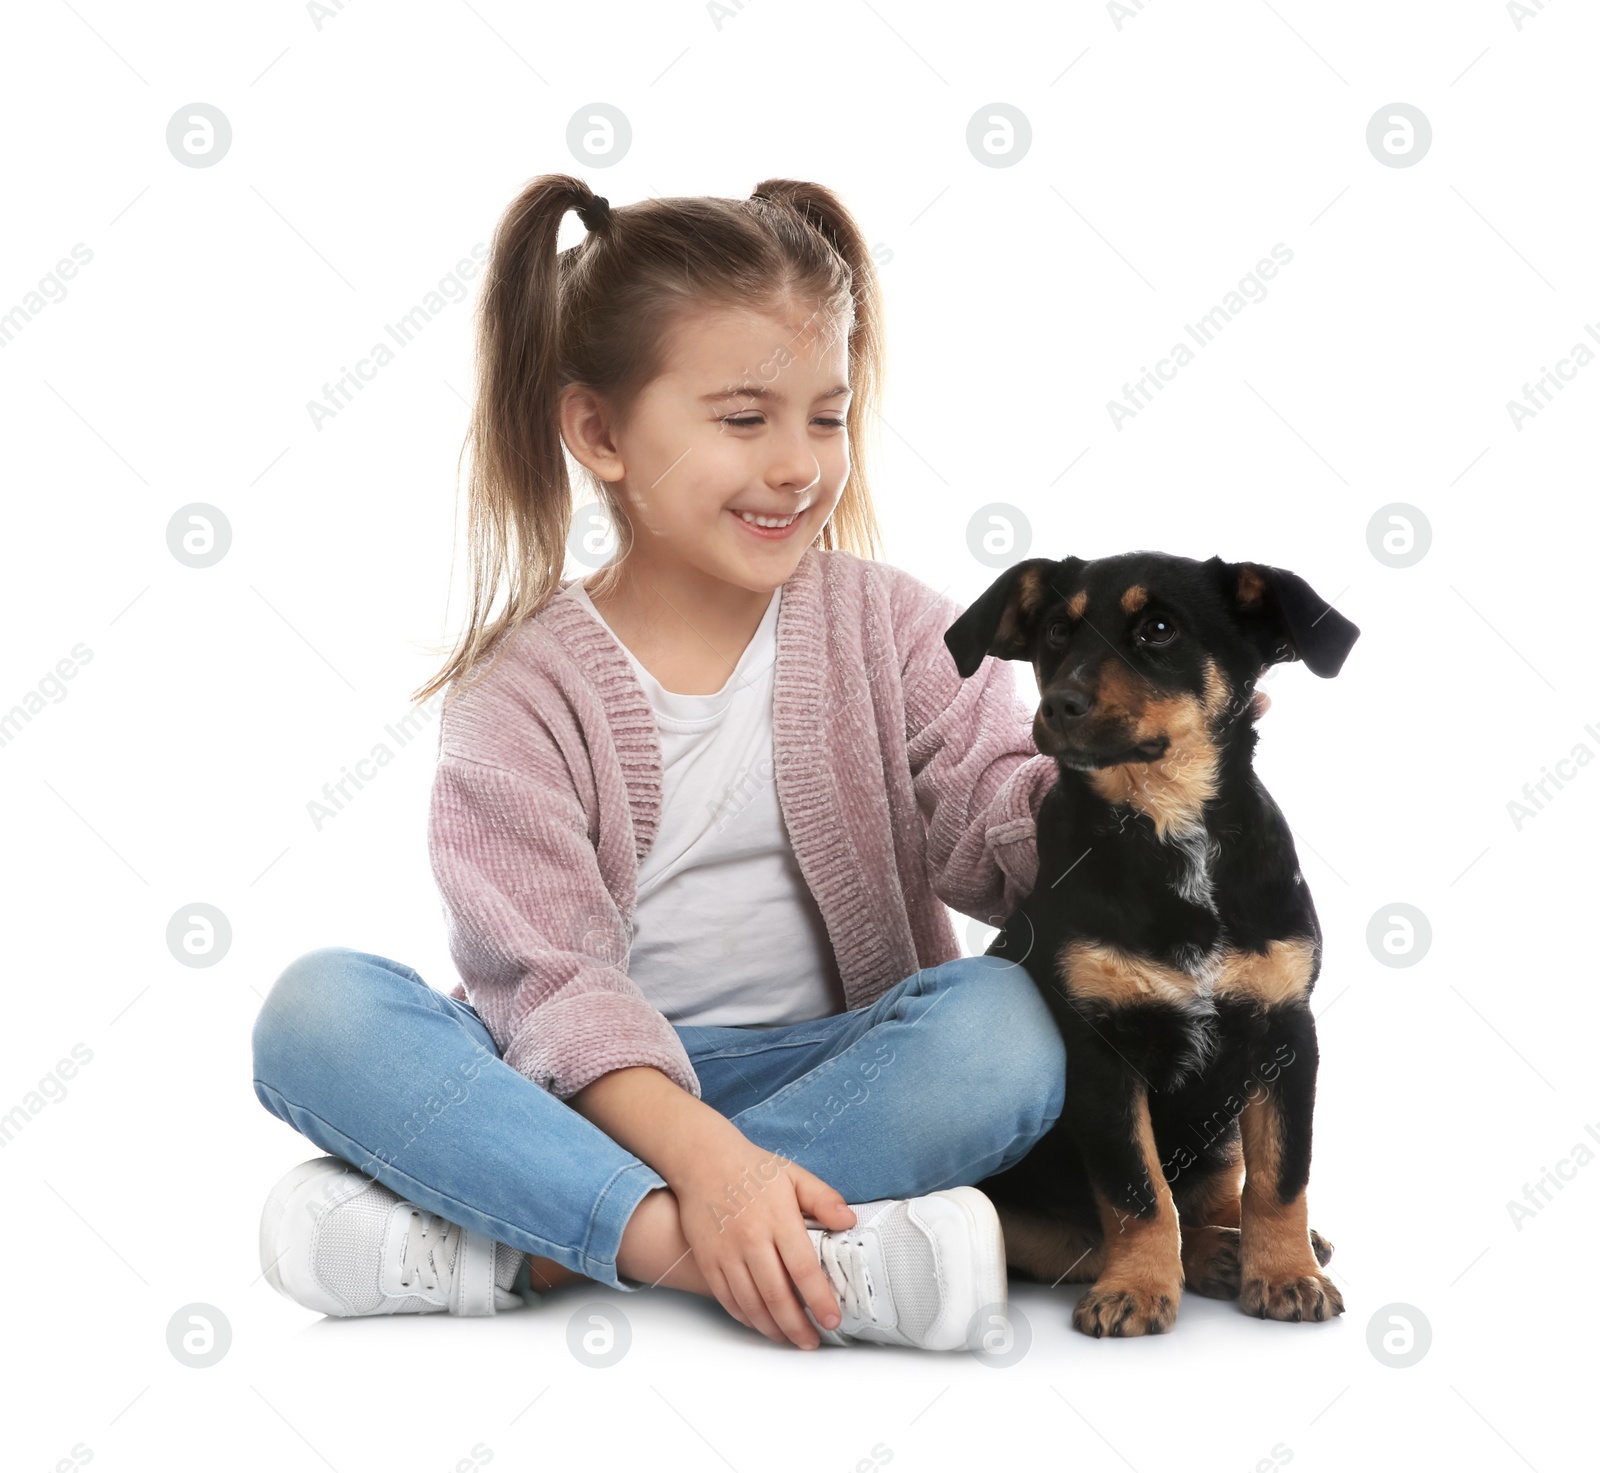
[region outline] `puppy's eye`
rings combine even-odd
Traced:
[[[1053,620],[1046,629],[1046,640],[1053,647],[1060,647],[1066,643],[1068,636],[1068,627],[1064,620]]]
[[[1177,636],[1178,632],[1177,626],[1170,620],[1162,616],[1156,615],[1145,620],[1138,628],[1135,635],[1137,643],[1148,648],[1160,648],[1170,645]]]

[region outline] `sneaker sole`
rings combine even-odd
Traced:
[[[284,1283],[280,1268],[285,1251],[281,1239],[281,1228],[285,1217],[308,1190],[317,1190],[324,1179],[331,1175],[362,1174],[340,1158],[325,1156],[305,1162],[293,1169],[274,1186],[263,1209],[260,1222],[258,1244],[264,1279],[275,1291],[294,1302],[300,1302]]]
[[[1005,1263],[1003,1234],[998,1214],[991,1200],[975,1186],[959,1186],[926,1194],[952,1202],[960,1210],[968,1225],[973,1249],[967,1265],[971,1308],[966,1321],[979,1309],[998,1304],[1003,1311],[1008,1303],[1008,1282]],[[944,1342],[953,1330],[959,1337],[953,1344],[928,1344],[929,1349],[956,1350],[967,1349],[967,1321],[957,1326],[949,1326],[937,1339]]]

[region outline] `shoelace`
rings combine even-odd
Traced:
[[[435,1291],[441,1278],[448,1280],[452,1253],[460,1237],[460,1226],[412,1207],[403,1247],[403,1269],[399,1284],[406,1288],[419,1287],[428,1292]]]
[[[819,1257],[831,1283],[841,1298],[841,1309],[845,1317],[857,1320],[875,1320],[873,1309],[875,1294],[861,1241],[841,1233],[824,1233],[819,1242]]]

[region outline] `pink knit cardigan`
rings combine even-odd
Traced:
[[[503,640],[497,665],[444,709],[429,817],[430,854],[460,978],[450,996],[471,1001],[507,1064],[563,1100],[603,1073],[629,1065],[653,1065],[698,1098],[700,1084],[674,1028],[626,973],[638,865],[656,836],[661,800],[661,753],[655,716],[622,647],[575,598],[570,578],[537,615]],[[800,868],[823,917],[851,1009],[866,1005],[904,977],[962,955],[946,907],[997,926],[1032,888],[1037,868],[1035,815],[1058,774],[1054,759],[1038,752],[1010,664],[989,657],[971,679],[961,679],[941,636],[962,608],[904,571],[848,552],[811,547],[783,587],[774,677],[774,774],[779,804]]]

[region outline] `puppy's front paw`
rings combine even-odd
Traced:
[[[1071,1323],[1078,1331],[1100,1338],[1104,1336],[1126,1337],[1168,1332],[1175,1321],[1181,1290],[1176,1285],[1169,1290],[1136,1288],[1114,1289],[1091,1288],[1079,1300],[1074,1309]]]
[[[1182,1228],[1182,1260],[1185,1288],[1206,1297],[1228,1299],[1239,1297],[1241,1276],[1240,1231],[1235,1228],[1206,1225]]]
[[[1244,1277],[1240,1291],[1240,1306],[1247,1313],[1260,1317],[1294,1322],[1326,1320],[1343,1313],[1345,1308],[1341,1293],[1328,1277],[1319,1272],[1281,1278]]]
[[[1333,1255],[1334,1248],[1330,1242],[1314,1229],[1310,1229],[1309,1233],[1311,1245],[1319,1265],[1325,1267]]]

